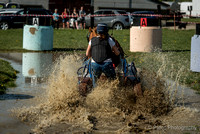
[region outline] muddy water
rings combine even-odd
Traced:
[[[32,106],[36,105],[39,101],[38,96],[44,93],[44,87],[46,86],[44,78],[48,76],[45,72],[53,63],[54,58],[53,60],[52,54],[32,53],[0,53],[0,58],[9,62],[10,62],[13,68],[19,71],[17,75],[17,79],[16,81],[17,87],[8,89],[6,94],[0,96],[0,133],[2,134],[6,134],[10,133],[15,134],[26,134],[31,132],[31,129],[33,129],[33,125],[32,125],[22,122],[13,115],[11,111],[16,108],[32,105]]]
[[[0,111],[1,115],[0,122],[0,132],[3,133],[18,133],[16,132],[22,133],[26,133],[30,132],[31,128],[31,126],[25,124],[16,119],[15,117],[11,116],[11,112],[10,111],[13,107],[17,107],[22,104],[23,105],[21,102],[22,99],[23,102],[23,99],[33,98],[33,96],[25,94],[18,94],[22,91],[20,91],[23,84],[22,85],[23,78],[21,73],[19,75],[18,73],[18,78],[16,83],[20,86],[19,88],[15,90],[13,89],[9,89],[7,92],[7,94],[0,96],[1,100],[0,101],[0,107],[1,107]],[[21,54],[16,54],[19,56],[19,60],[17,62],[16,60],[14,61],[6,59],[6,57],[3,58],[4,59],[8,60],[15,69],[21,72],[22,69],[21,60]],[[20,101],[18,101],[19,99]]]
[[[35,85],[36,87],[34,92],[29,92],[25,91],[26,95],[29,95],[29,99],[19,100],[21,105],[26,105],[22,108],[17,108],[12,110],[14,115],[13,119],[17,118],[25,123],[34,123],[31,130],[36,133],[61,133],[59,134],[68,133],[115,133],[143,133],[147,132],[158,133],[173,133],[178,132],[182,133],[185,128],[187,133],[190,128],[192,130],[188,132],[196,132],[197,128],[193,126],[200,126],[200,115],[198,114],[198,110],[182,107],[175,107],[175,104],[183,105],[181,103],[177,103],[174,94],[176,93],[180,95],[175,84],[170,84],[173,86],[169,86],[163,79],[162,73],[164,65],[155,73],[147,72],[146,70],[142,70],[140,74],[142,82],[142,86],[144,91],[144,97],[139,97],[135,96],[130,87],[121,87],[118,80],[111,82],[107,82],[99,83],[97,88],[85,98],[79,95],[77,88],[77,79],[76,73],[77,69],[80,65],[80,56],[71,55],[62,57],[55,63],[49,78],[45,87],[40,85],[37,89],[37,81],[35,77],[39,69],[32,66],[22,71],[24,75],[31,75],[31,83],[28,87]],[[172,89],[172,93],[167,93]],[[43,91],[40,87],[44,87]],[[8,131],[12,129],[8,127]]]

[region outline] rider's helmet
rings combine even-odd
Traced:
[[[107,24],[103,23],[99,23],[97,26],[97,33],[100,34],[107,34],[108,33],[108,29]]]

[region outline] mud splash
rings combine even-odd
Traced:
[[[55,66],[54,70],[51,75],[48,82],[48,86],[46,89],[47,95],[42,97],[42,103],[34,107],[30,107],[15,109],[14,113],[23,121],[37,124],[33,131],[36,133],[50,133],[54,132],[59,133],[65,133],[69,132],[73,133],[77,132],[94,133],[129,133],[133,132],[137,133],[148,132],[152,131],[156,126],[165,125],[161,118],[163,116],[168,115],[173,108],[172,102],[166,89],[168,88],[165,83],[160,74],[149,72],[143,69],[141,70],[140,74],[142,82],[142,87],[144,91],[144,97],[136,97],[133,93],[132,88],[128,87],[120,87],[118,80],[110,82],[99,83],[97,88],[96,88],[85,98],[79,95],[77,88],[77,79],[76,72],[80,64],[80,56],[69,55],[71,56],[61,57]]]

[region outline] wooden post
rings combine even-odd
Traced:
[[[91,15],[94,15],[94,0],[91,0],[91,4],[90,8],[91,12]],[[90,21],[91,25],[91,28],[95,27],[94,26],[94,17],[91,17],[91,23]]]
[[[175,23],[176,19],[175,20],[176,17],[174,12],[174,32],[176,29],[176,21]]]
[[[200,24],[196,24],[196,35],[200,35]]]

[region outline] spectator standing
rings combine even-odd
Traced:
[[[86,24],[85,20],[85,16],[86,14],[84,10],[83,11],[83,6],[81,6],[81,8],[79,12],[80,22],[80,28],[86,29],[85,28],[85,24]]]
[[[62,12],[62,17],[63,29],[65,29],[65,25],[67,24],[67,28],[69,29],[69,19],[66,7],[64,10],[64,12]]]
[[[72,15],[73,19],[72,23],[73,21],[73,27],[75,30],[75,28],[79,29],[78,24],[78,20],[77,22],[78,15],[76,11],[76,7],[75,9],[74,7]]]
[[[58,30],[59,28],[59,14],[56,12],[59,10],[55,9],[53,16],[54,25],[54,29],[56,27]]]

